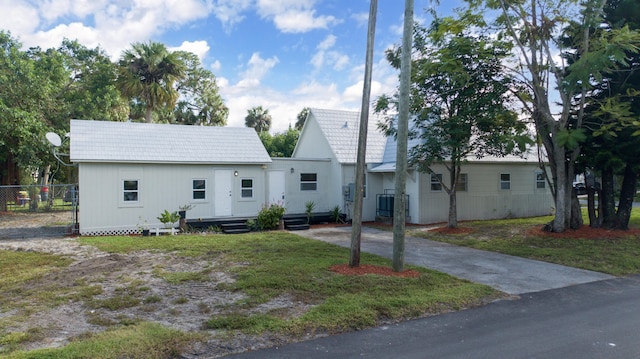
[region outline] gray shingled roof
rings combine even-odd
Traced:
[[[339,163],[356,163],[359,131],[360,112],[335,110],[317,109],[311,109],[310,111],[318,123]],[[369,123],[367,136],[366,163],[382,163],[386,140],[385,136],[377,129],[377,123],[383,119],[379,116],[372,113],[369,117]]]
[[[147,163],[194,163],[217,164],[248,163],[270,163],[271,159],[253,128],[214,127],[101,121],[71,120],[71,142],[70,157],[72,162],[124,162]]]

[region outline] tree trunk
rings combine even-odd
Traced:
[[[602,224],[602,218],[601,216],[600,205],[596,210],[595,195],[600,192],[593,186],[587,186],[587,195],[588,207],[589,223],[590,227],[595,228],[600,228]],[[601,197],[599,194],[598,198],[601,199]]]
[[[638,176],[640,171],[630,164],[627,164],[625,168],[624,177],[621,189],[620,197],[617,214],[616,213],[617,221],[617,229],[627,230],[632,209],[634,197],[637,187]]]
[[[601,200],[602,212],[602,228],[616,228],[615,198],[614,195],[614,178],[613,169],[609,167],[601,169],[602,188],[601,191],[602,202]]]
[[[575,193],[572,194],[571,209],[571,213],[570,228],[572,229],[576,229],[580,228],[583,224],[583,221],[581,207],[579,201],[579,200],[575,194]]]
[[[570,217],[571,213],[570,198],[571,193],[568,194],[568,188],[567,184],[568,180],[567,176],[565,160],[565,150],[557,146],[553,157],[551,160],[555,161],[556,177],[556,195],[555,202],[556,210],[554,219],[552,223],[552,232],[564,232],[569,224]]]
[[[145,116],[145,122],[148,123],[152,123],[153,119],[152,114],[152,107],[148,106],[146,107]]]
[[[456,228],[458,227],[457,216],[457,198],[455,188],[454,188],[450,191],[449,196],[449,207],[448,224],[448,228]]]

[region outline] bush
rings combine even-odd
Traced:
[[[258,225],[261,230],[269,230],[277,228],[279,222],[282,218],[285,212],[285,208],[281,205],[277,204],[271,204],[271,205],[262,209],[259,213],[257,219]]]

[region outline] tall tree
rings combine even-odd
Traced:
[[[169,52],[164,44],[155,42],[141,43],[133,43],[131,48],[124,51],[119,62],[119,70],[118,83],[123,94],[135,102],[144,104],[145,110],[145,122],[149,123],[153,121],[153,110],[164,107],[174,108],[179,95],[173,84],[185,76],[185,64],[176,53]]]
[[[584,139],[583,126],[583,110],[592,79],[601,77],[602,73],[615,69],[624,59],[624,51],[637,51],[638,36],[628,29],[615,29],[599,37],[593,37],[589,30],[594,24],[599,23],[604,0],[587,0],[579,2],[575,0],[533,1],[516,2],[504,0],[465,0],[474,8],[485,6],[500,13],[496,18],[496,24],[500,31],[499,37],[511,40],[515,45],[518,64],[514,70],[521,75],[522,82],[529,88],[529,94],[520,96],[521,101],[533,120],[538,136],[546,151],[553,180],[551,186],[555,204],[555,216],[548,229],[559,233],[569,228],[580,227],[582,220],[579,205],[572,190],[576,159],[580,156],[581,148],[580,142]],[[576,19],[582,33],[580,41],[572,46],[579,57],[569,68],[554,57],[555,49],[559,46],[557,34],[568,25],[571,19]],[[560,109],[557,114],[554,110],[553,89],[557,90]],[[579,99],[577,106],[574,102],[577,94]]]
[[[185,77],[177,82],[176,88],[181,97],[174,110],[175,122],[192,125],[199,125],[222,126],[227,125],[228,109],[219,93],[215,75],[210,71],[203,68],[199,59],[195,54],[188,52],[180,51],[175,54],[184,62],[186,68]]]
[[[265,148],[271,157],[281,157],[286,158],[291,157],[295,148],[300,132],[295,129],[290,128],[286,131],[281,133],[276,133],[272,135],[267,131],[260,132],[259,136]]]
[[[68,130],[69,118],[113,121],[126,121],[129,114],[129,103],[121,94],[116,84],[116,80],[118,67],[101,48],[87,48],[76,40],[64,39],[58,51],[63,57],[63,63],[69,74],[62,93],[65,109],[61,118],[62,122],[59,127]]]
[[[58,112],[62,104],[60,95],[68,75],[63,66],[61,57],[55,50],[43,51],[38,48],[22,51],[22,45],[9,34],[0,30],[0,164],[0,184],[16,184],[20,182],[20,171],[35,170],[44,164],[48,151],[44,138],[45,133],[53,129],[51,118]]]
[[[601,227],[627,229],[640,171],[640,125],[637,120],[640,116],[640,54],[627,51],[625,64],[615,71],[603,74],[601,81],[595,81],[594,89],[590,92],[585,110],[585,132],[589,145],[585,147],[580,163],[600,175],[601,188],[594,186],[588,186],[588,210],[591,227]],[[637,31],[640,27],[640,0],[608,0],[604,8],[603,22],[590,29],[593,33],[604,32],[625,27]],[[619,198],[617,212],[615,208],[614,174],[623,177]],[[598,194],[600,212],[596,213],[594,195],[597,190]],[[573,34],[568,30],[568,39],[581,34]],[[570,51],[567,55],[573,61],[573,55]],[[587,185],[595,183],[590,177]]]
[[[295,124],[295,129],[300,131],[304,125],[305,122],[308,116],[310,109],[309,107],[305,107],[298,113],[297,118],[297,120]]]
[[[514,80],[503,71],[502,62],[509,54],[509,45],[477,33],[482,24],[470,11],[459,14],[460,18],[438,18],[437,14],[429,29],[416,25],[413,56],[410,107],[413,118],[411,136],[419,141],[409,152],[409,163],[421,171],[429,174],[438,181],[449,196],[448,228],[457,228],[457,195],[463,164],[470,157],[480,158],[490,155],[502,157],[511,154],[521,154],[532,141],[528,135],[525,123],[518,120],[517,113],[510,108],[513,100],[509,95],[514,88]],[[387,110],[392,100],[387,95],[378,99],[377,110]],[[436,164],[442,164],[447,168],[449,180],[445,181],[432,167]],[[400,63],[398,50],[387,52],[389,62],[397,67]],[[391,134],[395,134],[394,117],[387,116],[388,123],[381,126]]]
[[[268,132],[270,129],[272,121],[272,117],[269,113],[268,109],[263,109],[262,106],[258,106],[252,108],[248,110],[245,119],[245,126],[248,127],[254,128],[256,132],[260,133],[266,131]]]

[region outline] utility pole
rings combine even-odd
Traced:
[[[399,97],[399,107],[397,139],[397,148],[395,182],[394,201],[393,251],[393,270],[397,272],[402,272],[404,268],[405,231],[406,213],[405,215],[406,201],[407,152],[409,107],[410,101],[411,61],[413,26],[414,0],[405,0],[404,26],[403,33],[401,60],[400,86]]]
[[[366,146],[368,126],[369,108],[373,59],[373,55],[377,9],[377,0],[370,0],[370,6],[366,54],[365,71],[359,130],[358,145],[356,165],[356,173],[353,214],[352,221],[351,246],[350,259],[349,263],[350,267],[358,267],[360,263],[361,232],[362,226],[362,218],[363,196],[366,153]]]

